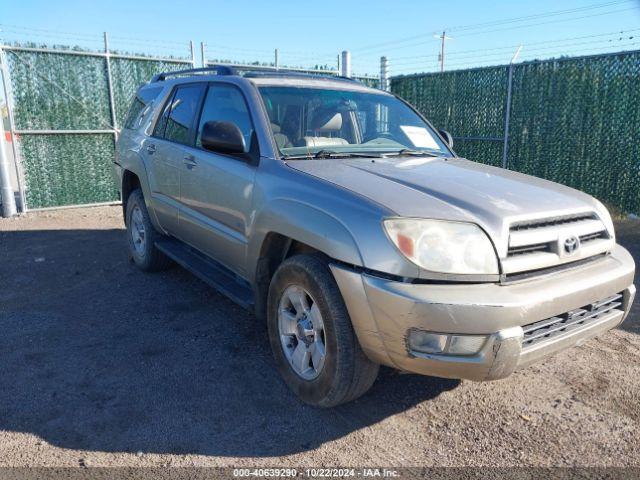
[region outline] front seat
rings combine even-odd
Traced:
[[[282,133],[281,127],[277,124],[272,122],[271,126],[274,138],[279,149],[280,148],[288,148],[294,146],[289,139],[286,134]]]
[[[320,147],[333,146],[350,145],[346,139],[335,136],[331,136],[332,133],[341,132],[343,121],[342,113],[339,112],[328,115],[325,111],[321,111],[313,118],[310,126],[315,136],[307,136],[303,137],[304,145],[308,147]]]

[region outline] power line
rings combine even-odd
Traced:
[[[564,19],[562,19],[526,25],[520,25],[514,26],[498,29],[476,32],[459,35],[461,37],[491,33],[524,28],[528,28],[537,26],[544,25],[567,22],[596,17],[618,13],[630,11],[636,11],[639,9],[635,8],[629,8],[616,10],[589,15]]]
[[[459,31],[470,30],[482,27],[520,22],[541,18],[563,15],[589,10],[601,8],[623,3],[627,3],[631,0],[616,0],[597,4],[569,9],[555,11],[518,17],[481,23],[471,24],[460,26],[448,27],[447,30],[452,31]]]
[[[531,49],[526,46],[524,51],[526,55],[530,52],[546,51],[568,47],[584,45],[599,45],[606,46],[606,44],[611,44],[612,46],[619,45],[612,42],[620,42],[634,39],[636,36],[629,36],[629,37],[597,41],[577,42],[559,45],[555,45],[543,47],[539,47]],[[511,55],[512,51],[504,51],[506,52],[501,52],[485,54],[471,53],[455,57],[454,61],[467,58],[474,58],[474,59],[500,56]],[[415,64],[415,61],[404,61],[396,62],[395,59],[391,59],[391,65],[406,65]],[[429,58],[433,56],[425,56],[419,58]]]
[[[570,21],[621,12],[631,10],[635,10],[635,8],[631,8],[598,13],[584,16],[562,19],[557,20],[553,22],[547,22],[525,25],[512,26],[504,29],[491,30],[465,34],[459,36],[467,36],[506,30],[516,28],[525,28],[544,24]],[[401,44],[424,38],[432,35],[433,33],[423,34],[396,40],[384,42],[363,47],[352,50],[355,52],[361,52],[374,50],[378,50],[382,47]],[[602,4],[593,5],[589,7],[583,7],[582,11],[589,9],[601,8],[615,4],[623,3],[627,3],[631,0],[619,0],[616,2],[609,2]],[[525,21],[524,17],[518,17],[514,18],[493,22],[487,22],[495,25],[513,23],[514,20]],[[538,14],[539,16],[544,15],[548,17],[570,13],[569,11],[565,10],[564,11],[548,12],[544,14]],[[424,44],[425,41],[408,45],[404,45],[400,47],[395,47],[395,49]],[[472,25],[468,25],[463,28],[469,29]],[[464,27],[456,27],[459,31]],[[480,28],[480,24],[475,24]]]
[[[85,34],[74,32],[70,32],[37,28],[27,27],[9,24],[0,23],[0,27],[4,29],[8,29],[21,30],[27,32],[36,32],[54,34],[59,35],[66,35],[76,37],[84,37],[88,39],[101,39],[101,36],[94,34]]]
[[[457,56],[461,54],[502,50],[511,50],[522,45],[526,48],[537,45],[550,44],[555,44],[559,42],[563,42],[575,40],[579,40],[589,38],[596,38],[608,36],[628,34],[629,33],[640,31],[640,27],[635,29],[624,30],[600,34],[588,35],[573,37],[569,37],[530,43],[522,43],[500,47],[485,48],[477,49],[469,49],[460,51],[456,51],[448,53],[448,56]],[[411,55],[413,56],[396,57],[392,57],[393,61],[398,60],[428,58],[432,58],[432,55],[417,55],[419,56]]]
[[[578,57],[588,55],[596,55],[600,53],[607,54],[616,54],[620,48],[624,48],[623,50],[619,50],[620,53],[636,50],[638,48],[625,48],[626,47],[640,47],[640,41],[627,42],[629,43],[612,45],[608,47],[601,47],[597,49],[591,49],[587,51],[582,50],[576,51],[568,51],[564,52],[559,56],[571,55]],[[392,64],[391,66],[393,74],[406,74],[414,72],[418,69],[423,69],[431,65],[435,72],[439,64],[433,62],[422,64],[418,63],[410,66],[406,66],[396,70]],[[487,62],[495,62],[498,60],[492,60],[488,60],[480,61],[481,65],[477,62],[469,61],[458,62],[449,64],[450,67],[464,67],[461,69],[488,67],[494,65],[486,65]],[[603,52],[602,48],[610,49],[615,47],[617,50]],[[548,60],[560,58],[558,55],[548,58],[539,60]],[[505,62],[497,65],[505,64],[509,60],[505,59]]]

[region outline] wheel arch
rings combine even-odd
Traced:
[[[126,203],[131,192],[138,188],[142,190],[143,197],[152,223],[157,230],[163,231],[157,219],[155,210],[153,205],[150,187],[147,175],[147,171],[144,163],[138,152],[133,150],[129,150],[120,156],[122,163],[122,175],[120,187],[120,191],[123,208],[123,212],[126,213]]]
[[[354,265],[362,265],[362,257],[353,236],[343,223],[335,217],[317,208],[303,203],[286,200],[277,202],[269,211],[263,211],[256,223],[255,234],[250,242],[247,258],[248,271],[255,290],[256,315],[262,319],[266,314],[266,299],[270,281],[279,265],[287,258],[297,253],[316,253],[324,256],[329,260],[335,260]]]

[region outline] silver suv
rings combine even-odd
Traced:
[[[327,407],[350,401],[368,391],[382,365],[420,374],[476,380],[505,378],[515,370],[619,325],[627,315],[635,293],[633,257],[617,242],[607,208],[589,195],[548,181],[459,158],[452,149],[452,136],[436,129],[412,107],[395,96],[343,78],[271,73],[238,73],[222,66],[157,75],[138,90],[118,141],[115,170],[121,192],[131,258],[143,271],[159,270],[176,261],[266,322],[276,365],[289,387],[306,403]]]

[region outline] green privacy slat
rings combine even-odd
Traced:
[[[565,184],[584,191],[625,212],[640,213],[640,85],[640,51],[617,54],[526,63],[514,66],[508,157],[509,168]],[[503,137],[507,89],[508,67],[496,67],[391,78],[391,90],[412,103],[438,127],[448,130],[455,137]],[[502,142],[485,140],[455,140],[455,149],[459,155],[491,165],[501,165],[503,147]]]
[[[105,63],[103,58],[35,52],[14,51],[8,50],[6,56],[8,60],[14,100],[14,114],[17,129],[106,129],[111,125]]]
[[[490,165],[497,166],[501,166],[503,143],[494,141],[468,140],[454,140],[454,149],[459,156]]]
[[[36,208],[104,202],[117,200],[117,190],[111,173],[114,150],[113,134],[77,135],[21,135],[22,158],[27,186],[27,205],[31,208]]]
[[[358,81],[369,87],[374,88],[379,88],[379,78],[374,77],[354,76],[353,78]]]
[[[640,213],[640,107],[640,54],[636,53],[520,65],[514,68],[513,96],[509,150],[509,165],[513,169],[568,185],[587,192],[625,212]]]
[[[132,98],[138,88],[142,83],[146,82],[155,74],[165,71],[172,71],[191,68],[189,64],[162,61],[115,58],[110,59],[113,83],[114,99],[118,126],[121,128]]]
[[[14,100],[14,111],[17,130],[109,130],[112,124],[109,102],[106,62],[105,58],[54,53],[7,50],[7,54]],[[22,159],[27,189],[27,204],[29,208],[36,208],[93,203],[117,200],[117,190],[113,182],[111,170],[114,153],[113,134],[89,134],[75,135],[63,134],[39,135],[23,134],[21,138]],[[161,71],[189,68],[185,63],[150,60],[111,58],[112,82],[118,127],[121,127],[131,99],[139,85]]]

